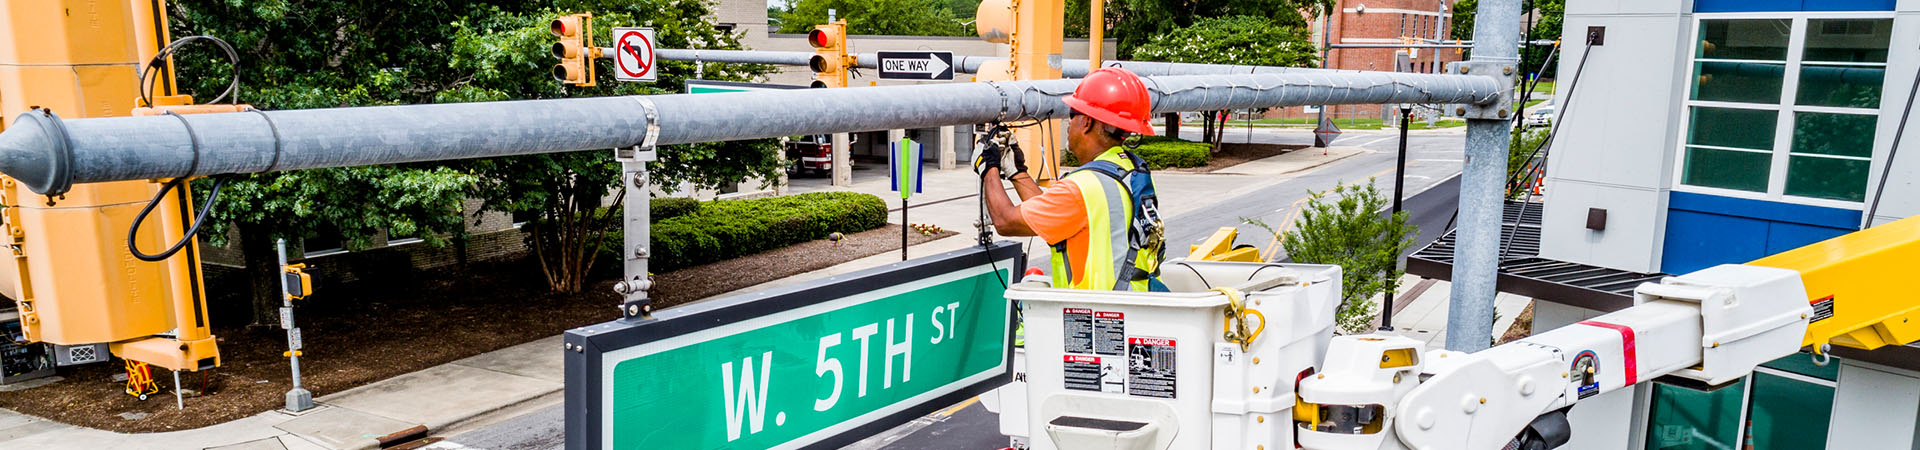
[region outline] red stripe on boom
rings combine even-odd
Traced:
[[[1578,324],[1617,330],[1621,334],[1622,340],[1623,366],[1624,376],[1624,386],[1630,386],[1637,383],[1638,374],[1637,365],[1637,355],[1634,329],[1627,326],[1588,320],[1580,322]]]

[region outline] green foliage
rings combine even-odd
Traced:
[[[1404,211],[1387,217],[1381,213],[1387,208],[1387,201],[1370,181],[1365,185],[1341,183],[1329,191],[1311,192],[1311,198],[1292,228],[1284,232],[1283,248],[1295,262],[1338,265],[1342,267],[1342,302],[1336,313],[1336,325],[1346,333],[1364,333],[1378,313],[1376,305],[1370,301],[1374,295],[1397,288],[1398,281],[1404,272],[1396,267],[1399,255],[1412,244],[1417,228],[1407,223],[1408,215]]]
[[[1158,170],[1171,167],[1186,168],[1206,166],[1210,161],[1210,145],[1163,136],[1138,136],[1140,147],[1130,150],[1147,162],[1149,170]],[[1081,164],[1072,152],[1061,152],[1060,165],[1064,167],[1077,166]]]
[[[1515,180],[1522,179],[1525,174],[1519,174],[1536,148],[1540,148],[1543,156],[1548,150],[1542,147],[1543,142],[1548,138],[1550,128],[1542,127],[1540,128],[1516,128],[1512,131],[1512,135],[1507,162],[1507,175]],[[1516,189],[1508,194],[1516,198],[1528,192],[1522,189]]]
[[[1178,29],[1196,26],[1210,18],[1229,18],[1235,16],[1252,16],[1267,19],[1277,29],[1300,31],[1307,27],[1309,17],[1331,9],[1335,3],[1331,0],[1116,0],[1105,3],[1105,13],[1112,30],[1106,36],[1119,40],[1118,54],[1121,59],[1153,60],[1139,56],[1135,52],[1157,37],[1170,34]],[[1083,0],[1076,7],[1073,1],[1068,2],[1068,27],[1077,27],[1084,31],[1087,21],[1087,3]],[[1076,10],[1081,11],[1075,19]]]
[[[701,202],[693,198],[675,197],[653,198],[649,203],[650,219],[653,223],[689,214],[699,210]]]
[[[972,36],[976,34],[972,26],[963,26],[962,22],[969,20],[974,16],[978,2],[973,0],[971,7],[964,6],[967,0],[797,0],[778,16],[779,33],[806,33],[818,25],[827,23],[827,13],[829,9],[835,10],[836,17],[848,20],[848,34],[887,35],[959,36]],[[963,19],[956,7],[965,7]]]
[[[1212,17],[1199,19],[1190,26],[1175,29],[1154,36],[1133,50],[1133,58],[1140,60],[1191,63],[1251,65],[1260,66],[1315,67],[1320,51],[1309,39],[1309,32],[1302,26],[1262,16],[1238,15],[1225,17]]]
[[[1182,140],[1177,138],[1161,136],[1141,136],[1139,148],[1132,150],[1147,162],[1150,170],[1157,170],[1173,167],[1181,168],[1204,167],[1210,162],[1211,148],[1208,144]]]
[[[391,236],[418,237],[433,245],[443,245],[449,235],[459,235],[463,229],[460,213],[468,188],[476,181],[474,176],[446,168],[419,169],[396,166],[375,166],[235,176],[223,187],[215,218],[203,225],[202,234],[216,245],[225,245],[231,228],[239,224],[268,231],[269,236],[293,239],[313,236],[322,229],[340,231],[349,250],[371,247],[373,238],[385,229]],[[196,203],[204,204],[213,180],[205,179],[195,181]],[[272,251],[268,247],[244,251]]]
[[[745,200],[723,200],[704,203],[696,212],[658,221],[653,225],[651,238],[653,253],[650,269],[660,272],[728,259],[822,238],[833,232],[852,233],[877,228],[886,224],[887,206],[879,197],[868,194],[845,192],[817,192],[780,197]]]
[[[459,166],[481,177],[472,194],[484,200],[483,209],[518,214],[535,213],[541,218],[524,227],[552,287],[557,292],[578,292],[593,266],[593,257],[609,225],[619,214],[604,208],[601,199],[611,195],[634,195],[622,187],[620,167],[608,150],[519,156],[468,161]],[[664,62],[658,83],[617,83],[609,70],[598,70],[595,87],[566,86],[553,82],[547,73],[554,60],[546,50],[553,40],[546,27],[558,12],[517,14],[497,10],[455,21],[448,56],[451,66],[469,75],[464,83],[439,93],[438,102],[490,101],[516,99],[678,93],[692,69],[688,62]],[[780,169],[777,141],[758,140],[659,147],[659,160],[649,165],[650,179],[662,190],[673,193],[683,181],[697,188],[715,188],[751,177],[776,180]],[[594,27],[597,42],[611,42],[611,28],[617,24],[634,24],[654,27],[662,48],[741,48],[735,36],[715,31],[705,17],[710,13],[701,2],[653,0],[584,5],[585,10],[596,11]],[[769,67],[757,65],[709,64],[704,73],[710,79],[743,81],[768,72]]]
[[[1535,40],[1557,40],[1562,39],[1565,0],[1528,0],[1523,3],[1523,11],[1537,9],[1540,14],[1533,24],[1530,36]],[[1459,0],[1454,4],[1453,26],[1450,38],[1458,40],[1472,40],[1479,0]],[[1547,59],[1549,51],[1547,46],[1524,46],[1522,52],[1522,66],[1526,72],[1532,72],[1544,66],[1541,76],[1545,78],[1554,78],[1557,74],[1557,58],[1551,61]],[[1525,16],[1523,12],[1521,27],[1525,27]]]

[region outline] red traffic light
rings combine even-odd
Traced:
[[[564,16],[554,20],[550,24],[550,32],[556,36],[563,37],[571,37],[577,35],[579,31],[579,18],[574,16]]]
[[[820,48],[828,48],[837,45],[837,37],[824,28],[817,28],[810,31],[808,35],[808,41],[813,47]]]

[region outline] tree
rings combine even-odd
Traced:
[[[483,210],[537,216],[522,228],[551,290],[577,293],[586,285],[597,254],[604,248],[619,248],[606,238],[622,214],[617,206],[623,201],[645,201],[647,195],[630,192],[621,184],[621,170],[609,150],[482,159],[458,164],[481,179],[470,193],[484,201]],[[456,87],[440,92],[437,101],[446,102],[672,93],[681,91],[692,63],[665,61],[658,83],[615,83],[609,70],[598,71],[597,87],[566,87],[553,82],[546,73],[553,60],[546,52],[552,41],[547,25],[557,12],[514,14],[498,10],[457,20],[448,53],[453,67],[467,76]],[[764,140],[668,146],[659,149],[659,161],[649,165],[650,177],[658,188],[671,192],[683,181],[700,188],[715,188],[752,177],[774,181],[781,170],[778,144]],[[595,11],[596,42],[610,42],[611,28],[617,24],[642,24],[653,27],[662,48],[741,48],[735,36],[713,29],[705,3],[664,0],[580,2],[575,9]],[[771,70],[765,65],[708,64],[703,73],[710,79],[745,81]]]
[[[245,3],[221,0],[177,0],[169,11],[172,36],[211,35],[231,42],[239,53],[241,84],[238,101],[269,110],[413,103],[428,99],[455,79],[435,45],[444,41],[449,29],[444,19],[486,4],[525,7],[521,1],[448,1],[398,8],[379,2],[270,0]],[[349,249],[366,247],[382,232],[420,237],[435,246],[462,237],[460,208],[473,176],[431,164],[324,169],[237,176],[228,181],[203,233],[211,242],[221,245],[236,226],[250,286],[253,325],[277,324],[280,301],[273,241],[277,238],[298,242],[326,231],[339,231]],[[227,87],[232,66],[209,46],[191,45],[176,54],[177,84],[200,101],[207,101]],[[206,204],[209,180],[196,182],[200,204]]]
[[[1278,28],[1293,30],[1305,30],[1310,18],[1334,7],[1334,0],[1114,0],[1106,3],[1106,16],[1113,29],[1108,36],[1119,40],[1118,56],[1122,59],[1151,60],[1135,54],[1136,50],[1158,37],[1212,18],[1225,18],[1235,16],[1252,16],[1268,19]],[[1083,31],[1087,20],[1085,0],[1080,0],[1078,20],[1068,20],[1069,28],[1076,22]],[[1069,2],[1069,16],[1075,15],[1073,2]]]
[[[973,36],[975,32],[973,26],[963,26],[959,17],[946,0],[798,0],[778,18],[781,33],[807,33],[816,25],[827,23],[828,9],[834,10],[837,18],[847,19],[850,34],[946,36]],[[974,10],[967,10],[966,17],[974,16]]]
[[[1562,36],[1565,0],[1529,0],[1523,3],[1523,11],[1533,11],[1539,13],[1530,29],[1531,33],[1523,35],[1522,40],[1530,36],[1534,40],[1560,40]],[[1453,7],[1452,38],[1458,40],[1472,40],[1479,0],[1459,0]],[[1557,57],[1553,60],[1548,60],[1549,47],[1527,45],[1522,47],[1522,66],[1527,74],[1539,70],[1542,78],[1555,78],[1557,70]],[[1523,14],[1521,28],[1526,31],[1525,17]]]
[[[1179,28],[1153,38],[1133,51],[1136,58],[1143,60],[1188,63],[1299,67],[1316,67],[1320,51],[1310,40],[1309,35],[1303,26],[1293,26],[1262,16],[1241,15],[1201,19],[1190,26]],[[1206,142],[1211,143],[1217,152],[1224,128],[1218,125],[1221,121],[1219,111],[1205,114],[1203,129]]]
[[[1374,295],[1396,289],[1403,271],[1397,267],[1398,258],[1412,243],[1418,228],[1407,223],[1408,215],[1405,211],[1388,216],[1381,213],[1387,208],[1386,201],[1370,179],[1366,185],[1342,183],[1330,190],[1310,193],[1311,197],[1296,224],[1284,233],[1281,245],[1295,262],[1338,265],[1342,267],[1342,301],[1336,312],[1336,325],[1346,334],[1366,332],[1378,312],[1371,299]]]

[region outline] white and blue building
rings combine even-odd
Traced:
[[[1536,227],[1539,245],[1533,262],[1503,268],[1502,289],[1536,297],[1535,330],[1552,330],[1626,305],[1608,298],[1639,280],[1754,259],[1920,213],[1920,124],[1911,124],[1896,149],[1896,135],[1920,66],[1920,0],[1576,0],[1567,2],[1556,98],[1562,122],[1547,162],[1545,198],[1537,221],[1514,228]],[[1574,449],[1761,449],[1920,449],[1920,348],[1897,347],[1845,353],[1823,367],[1804,354],[1778,360],[1735,384],[1707,392],[1654,382],[1589,400],[1573,409]],[[1590,50],[1581,38],[1591,31],[1605,34]],[[1526,271],[1549,266],[1557,272]]]

